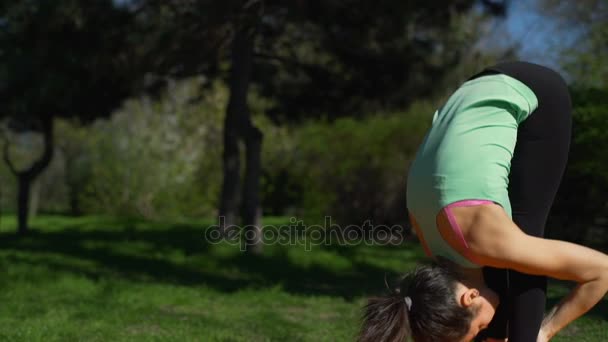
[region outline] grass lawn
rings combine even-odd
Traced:
[[[302,245],[288,246],[268,245],[262,257],[245,256],[235,245],[207,243],[204,237],[206,228],[211,222],[164,223],[94,217],[72,218],[45,215],[32,221],[33,230],[29,236],[16,238],[14,217],[3,217],[0,223],[0,340],[5,341],[265,341],[352,341],[356,333],[359,310],[366,295],[383,292],[385,274],[391,279],[413,267],[422,257],[422,250],[415,244],[396,246],[315,246],[309,251]],[[604,301],[585,317],[576,322],[553,341],[608,341],[608,303]],[[553,304],[566,290],[565,286],[553,282],[550,291],[550,300]],[[287,219],[267,218],[265,224],[288,224]]]

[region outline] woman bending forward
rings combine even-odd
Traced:
[[[571,322],[592,308],[608,292],[608,255],[571,243],[543,238],[546,220],[566,165],[571,133],[571,102],[566,84],[556,72],[538,65],[524,62],[510,62],[489,67],[463,84],[434,115],[432,126],[418,150],[408,176],[407,200],[411,222],[427,254],[437,261],[434,265],[421,267],[405,277],[398,292],[388,297],[371,299],[365,309],[359,341],[404,341],[409,337],[416,341],[449,342],[471,341],[482,334],[487,341],[529,342],[547,341]],[[578,282],[576,287],[544,317],[547,277]]]

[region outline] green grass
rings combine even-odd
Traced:
[[[384,291],[384,274],[390,279],[413,267],[422,257],[422,251],[416,244],[406,243],[400,246],[314,246],[307,252],[303,245],[289,246],[268,245],[262,257],[247,257],[234,245],[207,243],[204,238],[205,229],[211,222],[164,223],[94,217],[74,218],[48,216],[32,220],[32,233],[25,237],[14,236],[15,218],[3,217],[0,223],[0,340],[17,341],[256,341],[351,341],[356,332],[359,310],[366,296]],[[607,303],[603,302],[585,317],[577,321],[554,341],[608,341]],[[555,302],[566,290],[563,285],[552,284],[549,301]],[[265,224],[288,224],[284,219],[267,218]]]

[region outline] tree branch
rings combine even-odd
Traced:
[[[20,175],[19,174],[19,173],[14,166],[14,165],[10,159],[9,154],[10,143],[8,138],[4,135],[3,136],[4,141],[3,154],[3,158],[11,173],[12,173],[16,176]]]
[[[54,147],[53,130],[53,116],[47,117],[41,119],[43,124],[42,130],[44,142],[44,150],[42,155],[40,159],[33,163],[33,164],[26,172],[30,177],[34,178],[40,174],[49,164],[52,159]]]
[[[263,53],[256,52],[253,57],[257,58],[280,62],[280,63],[293,66],[300,67],[298,68],[309,70],[315,68],[313,67],[315,66],[306,64],[294,59],[286,58],[288,57],[279,56]]]

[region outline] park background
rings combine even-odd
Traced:
[[[0,104],[2,160],[0,174],[0,339],[12,341],[125,340],[184,341],[353,341],[365,297],[385,291],[385,278],[391,282],[425,259],[406,222],[405,183],[408,166],[436,108],[467,77],[496,61],[523,59],[559,69],[569,83],[574,105],[574,130],[569,164],[548,224],[548,235],[608,251],[608,41],[608,0],[437,1],[312,1],[98,0],[0,1]],[[300,221],[307,227],[325,224],[327,216],[345,234],[356,232],[350,243],[305,244],[312,231],[305,229],[296,244],[264,240],[264,232]],[[565,330],[555,341],[608,341],[608,303],[604,302]],[[364,223],[393,227],[391,239],[373,245],[362,239]],[[549,294],[549,305],[554,304],[572,285],[553,281]],[[231,241],[218,241],[213,233],[235,226],[243,227]]]

